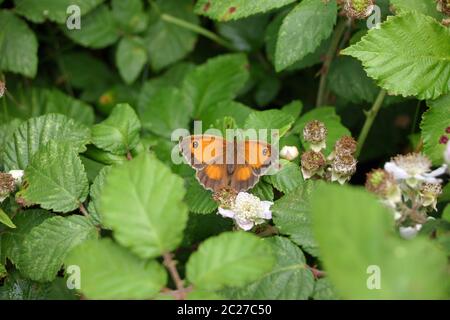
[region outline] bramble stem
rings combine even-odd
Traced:
[[[164,13],[160,15],[162,20],[173,24],[186,29],[203,36],[230,50],[234,50],[233,46],[227,41],[216,34],[200,26],[178,18],[168,14]]]
[[[90,216],[89,215],[89,214],[84,205],[82,204],[84,203],[80,203],[79,208],[80,212],[86,217]]]
[[[357,141],[358,143],[357,149],[355,155],[356,159],[359,156],[367,137],[369,132],[378,113],[383,103],[384,99],[386,95],[386,90],[382,89],[381,89],[372,107],[366,114],[366,119]]]
[[[316,104],[316,107],[320,107],[324,104],[327,94],[328,96],[326,81],[332,61],[334,58],[339,45],[341,39],[344,33],[348,20],[341,20],[337,25],[334,31],[330,45],[328,50],[322,67],[319,87]]]
[[[176,286],[178,292],[184,292],[184,289],[185,290],[183,281],[180,276],[176,268],[176,262],[173,258],[173,254],[171,253],[166,253],[164,254],[163,255],[163,263],[164,265],[168,270]],[[181,296],[180,299],[184,299],[184,296]]]

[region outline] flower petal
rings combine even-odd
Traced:
[[[231,210],[222,208],[223,207],[219,207],[218,209],[218,213],[224,217],[230,218],[234,218],[236,213]]]
[[[391,162],[386,162],[384,168],[385,170],[390,173],[393,174],[394,178],[398,180],[402,179],[406,179],[410,177],[408,173],[403,169],[396,165],[395,163]]]
[[[447,169],[447,165],[445,164],[440,167],[429,173],[425,173],[424,176],[427,177],[436,177],[445,174]]]
[[[235,219],[236,222],[238,226],[242,229],[246,231],[248,231],[253,228],[254,224],[253,222],[249,221],[247,221],[239,219]]]

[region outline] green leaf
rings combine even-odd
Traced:
[[[21,74],[28,77],[34,78],[37,72],[38,58],[37,54],[38,48],[38,43],[35,35],[26,23],[9,11],[3,10],[0,13],[0,30],[2,30],[0,37],[0,71],[8,71]]]
[[[74,265],[79,266],[81,273],[81,292],[90,299],[149,299],[155,296],[167,282],[167,274],[163,267],[155,261],[149,261],[143,260],[135,256],[125,249],[116,244],[110,239],[103,239],[101,240],[90,240],[85,242],[72,250],[65,260],[65,265]]]
[[[0,264],[0,279],[2,279],[8,274],[6,269],[4,265],[2,264]],[[1,297],[1,290],[0,292],[0,299]]]
[[[284,136],[291,127],[294,122],[294,118],[291,116],[280,110],[272,109],[274,110],[255,111],[249,115],[245,122],[244,128],[249,129],[253,129],[257,130],[262,129],[274,129],[279,130],[279,137]]]
[[[401,14],[405,12],[414,11],[433,17],[439,21],[444,18],[444,14],[438,11],[436,7],[436,3],[434,1],[412,0],[390,0],[390,4],[394,10],[396,14]]]
[[[310,209],[310,198],[314,188],[314,184],[309,181],[307,183],[281,198],[276,201],[272,208],[274,225],[275,224],[281,234],[288,235],[292,241],[301,246],[307,252],[314,256],[318,256],[318,246],[313,234]]]
[[[117,104],[114,108],[108,118],[102,122],[96,125],[92,129],[92,142],[98,147],[107,151],[120,155],[125,154],[135,148],[139,141],[139,136],[141,125],[139,120],[133,108],[127,104]]]
[[[292,102],[282,107],[281,111],[282,111],[291,116],[295,119],[297,119],[300,115],[303,109],[303,103],[299,100],[293,100]]]
[[[20,212],[12,219],[17,228],[12,230],[7,230],[2,236],[0,249],[1,255],[0,260],[7,258],[16,265],[21,257],[20,253],[22,249],[24,238],[30,233],[32,229],[40,224],[47,219],[54,215],[45,210],[39,209],[32,209]]]
[[[245,121],[247,118],[253,111],[250,107],[235,101],[223,101],[209,107],[203,111],[201,115],[202,125],[204,129],[207,129],[214,126],[217,122],[225,117],[231,117],[235,120],[238,127],[244,127]]]
[[[201,214],[207,214],[211,213],[217,209],[218,205],[212,198],[212,192],[203,188],[196,179],[193,178],[188,180],[187,192],[184,200],[188,207],[190,212]]]
[[[315,283],[313,296],[312,296],[314,300],[337,300],[338,298],[334,288],[328,278],[319,278]]]
[[[194,111],[194,117],[199,118],[207,109],[212,107],[223,101],[230,101],[234,99],[247,82],[249,76],[248,63],[246,56],[242,54],[226,54],[210,59],[204,64],[199,66],[187,75],[183,84],[183,91],[187,96],[190,109]]]
[[[7,170],[18,169],[25,169],[31,158],[39,149],[50,141],[59,142],[64,142],[71,145],[75,151],[82,152],[86,150],[85,145],[90,141],[90,130],[83,125],[63,115],[57,114],[48,114],[38,117],[29,119],[27,122],[22,123],[5,145],[3,157],[4,165]]]
[[[116,64],[119,70],[119,72],[123,80],[128,84],[133,83],[137,78],[142,70],[144,66],[147,61],[147,54],[145,49],[143,39],[136,37],[125,37],[120,40],[117,48],[116,57]]]
[[[30,0],[14,0],[16,6],[15,11],[35,23],[41,23],[48,19],[49,20],[61,24],[65,23],[68,16],[67,12],[67,8],[72,5],[77,5],[80,9],[82,15],[86,14],[103,2],[105,0],[42,0],[38,1]]]
[[[76,210],[86,198],[88,193],[88,181],[83,164],[73,148],[68,143],[58,143],[51,140],[48,144],[40,148],[32,158],[29,164],[25,170],[25,188],[20,191],[16,196],[22,199],[28,204],[39,204],[42,208],[64,213]]]
[[[143,154],[120,166],[112,168],[107,178],[101,197],[101,215],[105,225],[111,228],[114,232],[115,239],[121,244],[129,248],[137,255],[144,258],[156,257],[164,253],[175,249],[182,239],[182,235],[187,219],[187,207],[182,201],[185,194],[183,179],[170,172],[169,168],[153,157]]]
[[[305,300],[312,295],[314,287],[314,277],[312,273],[308,268],[304,254],[299,248],[286,238],[280,237],[274,237],[266,240],[272,246],[272,250],[275,254],[276,263],[272,270],[254,282],[240,289],[225,290],[226,295],[231,299],[244,300]]]
[[[327,155],[331,153],[337,140],[344,136],[344,135],[351,136],[350,131],[346,127],[341,124],[341,118],[337,115],[334,107],[320,107],[312,110],[303,115],[296,123],[293,131],[299,132],[302,143],[305,149],[309,149],[309,143],[305,142],[303,136],[303,129],[306,124],[310,121],[314,120],[318,120],[324,123],[327,128],[328,132],[326,140],[326,144],[325,153]]]
[[[76,43],[86,47],[97,49],[104,48],[116,42],[120,36],[117,28],[117,24],[110,10],[104,3],[90,13],[82,18],[82,25],[80,29],[69,30],[64,26],[62,28],[65,34]]]
[[[251,189],[251,193],[253,194],[262,200],[267,201],[273,201],[274,197],[274,192],[272,186],[268,183],[267,183],[262,180],[261,180]]]
[[[447,260],[444,252],[428,239],[420,237],[407,241],[398,238],[393,231],[394,224],[393,215],[377,198],[360,188],[323,184],[314,191],[311,201],[314,233],[320,246],[321,256],[327,274],[341,297],[345,299],[438,299],[447,297],[448,282],[442,280],[447,278]],[[380,289],[375,291],[370,285],[374,283],[373,279],[379,275]]]
[[[227,232],[215,237],[211,237],[199,246],[198,250],[190,256],[186,269],[187,278],[196,288],[208,290],[215,290],[220,289],[226,286],[242,286],[254,281],[271,269],[274,263],[274,258],[269,244],[263,240],[252,234],[243,232]]]
[[[235,48],[239,51],[244,51],[248,52],[257,50],[264,44],[264,39],[261,35],[261,30],[264,30],[270,17],[268,14],[262,14],[249,17],[244,19],[216,24],[219,34],[230,41]]]
[[[148,22],[148,16],[144,10],[143,4],[143,0],[130,0],[126,1],[120,0],[112,0],[112,13],[120,29],[128,33],[138,33],[143,31],[146,29]]]
[[[25,237],[22,243],[22,248],[17,266],[21,273],[33,280],[45,282],[53,280],[60,269],[67,255],[71,249],[88,239],[92,239],[97,237],[97,233],[93,224],[85,217],[77,215],[66,217],[57,216],[47,219],[37,226],[32,229]]]
[[[0,300],[41,300],[46,299],[50,291],[50,283],[40,283],[32,281],[23,277],[18,271],[13,271],[15,272],[10,273],[6,279],[4,285],[0,287]]]
[[[332,32],[336,22],[337,12],[337,6],[336,1],[325,2],[321,0],[304,0],[293,9],[284,19],[279,31],[275,55],[275,66],[277,71],[283,70],[303,58],[308,54],[314,52],[319,46],[323,40],[327,39]]]
[[[38,87],[25,86],[12,89],[11,93],[15,98],[17,103],[7,100],[3,100],[3,110],[4,114],[0,116],[0,121],[7,121],[12,117],[27,120],[30,118],[50,113],[57,113],[65,115],[81,123],[89,126],[93,124],[94,120],[94,112],[91,106],[64,93],[56,89],[46,89]]]
[[[274,174],[265,176],[263,179],[273,185],[276,189],[286,194],[292,191],[304,183],[303,177],[301,173],[300,167],[296,164],[287,160],[280,159],[280,163],[281,169]]]
[[[192,5],[189,1],[179,0],[157,0],[152,3],[153,7],[150,14],[149,23],[149,27],[146,34],[146,39],[150,63],[154,70],[160,70],[180,60],[193,50],[198,36],[193,32],[168,21],[167,16],[182,20],[185,22],[195,25],[199,24],[198,17],[192,12]]]
[[[361,60],[368,75],[377,81],[380,86],[389,91],[390,94],[406,96],[415,96],[421,99],[435,99],[450,91],[450,30],[432,18],[415,12],[409,12],[400,16],[390,17],[382,24],[380,29],[372,29],[356,44],[344,50],[342,54],[349,55]]]
[[[173,131],[179,128],[188,128],[189,126],[191,111],[185,97],[179,89],[169,86],[158,90],[154,93],[148,103],[142,105],[139,111],[140,117],[142,122],[143,128],[151,131],[154,133],[166,138],[170,138]]]
[[[200,0],[196,2],[195,11],[198,14],[203,15],[215,20],[224,21],[240,19],[256,14],[265,12],[282,7],[296,0],[261,0],[257,1],[235,0],[217,0],[213,1],[209,0]]]
[[[359,61],[351,57],[343,56],[345,57],[340,57],[333,61],[327,78],[328,86],[333,93],[353,103],[358,104],[364,102],[374,102],[380,90],[372,79],[368,77]]]
[[[103,189],[105,184],[106,178],[109,174],[111,170],[111,166],[104,166],[101,170],[95,179],[93,183],[90,188],[90,194],[89,192],[90,200],[88,210],[95,222],[101,224],[102,220],[100,214],[100,205],[101,193]]]
[[[7,226],[7,227],[12,228],[16,228],[16,226],[11,220],[9,216],[4,212],[2,208],[0,208],[0,223]]]
[[[446,130],[450,125],[449,117],[450,111],[450,93],[436,100],[428,102],[429,108],[422,116],[421,129],[424,146],[424,152],[432,161],[434,165],[441,165],[444,161],[443,157],[446,144],[440,143],[440,139],[444,136],[450,137],[446,132]]]

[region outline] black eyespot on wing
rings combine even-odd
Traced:
[[[192,143],[192,147],[195,148],[199,147],[198,146],[198,141],[193,141]]]

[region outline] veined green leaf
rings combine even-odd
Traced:
[[[0,208],[0,224],[1,222],[4,226],[5,225],[10,228],[16,228],[15,224],[11,221],[10,217],[4,212],[2,208]]]
[[[28,165],[30,160],[34,154],[38,151],[40,147],[46,145],[49,141],[58,142],[62,142],[72,145],[74,152],[82,152],[86,150],[85,145],[90,141],[90,129],[81,124],[60,114],[47,114],[42,116],[30,119],[19,126],[10,139],[8,139],[4,148],[3,160],[6,170],[19,169],[25,169]]]
[[[167,282],[167,274],[163,267],[154,260],[150,261],[143,260],[135,256],[125,249],[116,244],[110,239],[104,239],[100,240],[89,240],[78,246],[64,259],[67,266],[73,265],[79,267],[81,272],[81,292],[91,299],[149,299],[155,296]]]
[[[0,28],[1,32],[0,39],[0,71],[8,71],[22,74],[28,77],[34,78],[37,72],[38,58],[37,54],[38,48],[38,43],[35,35],[25,22],[9,11],[1,10],[0,13]]]
[[[182,201],[185,194],[183,179],[171,173],[170,169],[154,157],[144,154],[120,166],[113,167],[107,178],[101,194],[100,209],[104,224],[112,229],[116,240],[121,244],[129,248],[135,253],[143,258],[157,257],[176,248],[182,239],[182,235],[187,219],[187,207]]]
[[[356,44],[344,50],[342,54],[349,55],[361,60],[368,75],[376,80],[378,84],[392,94],[406,96],[415,96],[420,99],[435,99],[450,91],[450,30],[432,18],[415,12],[408,12],[398,16],[390,17],[381,25],[380,29],[372,29]]]
[[[25,170],[25,188],[15,195],[27,204],[39,204],[42,208],[52,210],[58,212],[69,212],[78,208],[86,198],[89,190],[87,176],[82,163],[76,152],[70,144],[60,142],[50,141],[48,144],[40,148],[32,158],[29,164]]]
[[[25,237],[22,243],[22,248],[18,262],[18,269],[26,276],[35,281],[50,281],[55,278],[63,263],[65,258],[71,249],[88,239],[92,239],[97,237],[97,233],[93,224],[85,217],[78,215],[73,215],[65,218],[57,216],[47,219],[37,226],[32,229]]]
[[[127,104],[118,104],[112,111],[107,119],[100,123],[95,125],[92,129],[92,140],[95,145],[100,148],[118,155],[123,155],[132,150],[138,144],[141,125],[139,120],[133,108]]]
[[[319,46],[323,40],[327,39],[332,32],[337,19],[337,5],[336,1],[308,0],[304,0],[294,8],[284,19],[279,31],[275,55],[275,66],[277,71],[283,70],[303,58],[308,54],[314,52]]]
[[[120,40],[117,48],[116,57],[116,64],[119,70],[121,76],[127,84],[133,83],[137,78],[142,70],[144,66],[147,61],[147,54],[145,49],[143,40],[138,37],[125,37]]]
[[[223,21],[240,19],[252,15],[269,11],[270,10],[279,8],[295,1],[296,0],[260,0],[256,1],[238,0],[200,0],[196,2],[195,11],[198,14],[204,15],[212,19]]]
[[[196,252],[192,254],[187,264],[187,279],[199,289],[210,290],[215,290],[220,289],[226,286],[232,286],[239,287],[247,284],[257,279],[271,269],[274,263],[274,258],[272,254],[271,247],[263,240],[252,234],[243,232],[227,232],[211,238],[202,243]]]

